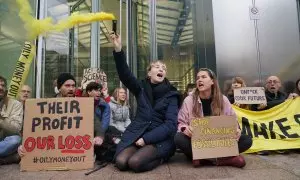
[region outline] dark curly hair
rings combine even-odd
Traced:
[[[103,86],[99,83],[94,82],[90,82],[86,87],[86,92],[89,92],[95,90],[102,90]]]

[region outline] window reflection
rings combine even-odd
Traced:
[[[23,47],[26,40],[24,25],[19,17],[18,12],[18,7],[16,1],[8,0],[1,0],[0,3],[0,55],[1,53],[0,60],[0,74],[6,78],[9,84],[11,79],[16,63],[20,56],[22,47]],[[34,76],[33,71],[34,67],[34,63],[32,63],[27,79],[25,83],[32,87],[34,86]],[[33,12],[35,12],[36,0],[29,0]]]

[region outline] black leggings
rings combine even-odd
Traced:
[[[192,151],[191,142],[191,138],[180,132],[179,132],[175,135],[175,139],[174,140],[177,148],[181,149],[186,156],[191,159],[192,159]],[[241,153],[249,149],[252,145],[252,139],[248,135],[244,135],[242,134],[238,142],[239,153]]]
[[[94,148],[94,152],[96,155],[96,160],[101,161],[105,161],[109,162],[113,161],[113,158],[116,151],[116,147],[117,145],[113,142],[113,138],[117,138],[121,137],[121,133],[119,130],[112,126],[109,126],[108,130],[106,131],[104,141],[102,145],[100,146],[95,145]]]
[[[158,166],[161,162],[161,158],[158,158],[158,152],[157,148],[153,145],[146,145],[140,148],[134,145],[131,145],[119,153],[116,158],[116,166],[119,170],[124,171],[128,169],[129,168],[133,170],[135,172],[142,172],[151,170]]]

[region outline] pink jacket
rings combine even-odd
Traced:
[[[190,125],[191,120],[197,118],[193,115],[192,111],[193,107],[193,97],[194,96],[190,95],[185,98],[178,115],[178,132],[181,132],[181,128],[184,127],[186,127]],[[227,97],[223,95],[224,111],[224,115],[236,116],[236,115]],[[202,106],[200,98],[198,100],[201,107],[202,110]],[[201,113],[200,117],[203,117],[203,111],[201,111]]]

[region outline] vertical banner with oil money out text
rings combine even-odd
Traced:
[[[12,76],[10,84],[8,88],[8,97],[15,98],[17,98],[18,92],[19,94],[20,89],[25,82],[27,78],[30,68],[33,58],[35,54],[35,46],[29,42],[25,42],[25,44],[23,48],[20,56],[18,61],[17,62],[15,69]]]
[[[22,145],[27,154],[22,158],[21,165],[21,171],[59,170],[73,170],[93,168],[94,164],[93,151],[93,142],[92,144],[94,130],[93,125],[94,103],[93,98],[52,98],[50,99],[30,99],[26,101],[25,108],[25,114],[23,132],[23,140]]]
[[[253,142],[252,147],[245,152],[248,153],[252,153],[265,150],[297,149],[300,149],[300,97],[288,100],[283,103],[276,106],[270,109],[262,111],[251,111],[239,108],[236,106],[232,106],[235,111],[243,134],[247,134],[252,138]]]
[[[222,157],[235,156],[239,154],[238,149],[237,142],[235,138],[236,134],[237,126],[237,121],[235,116],[213,116],[197,119],[192,120],[193,134],[191,141],[192,141],[192,145],[193,159],[204,159]]]

